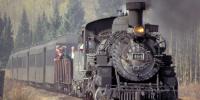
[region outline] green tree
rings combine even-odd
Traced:
[[[4,49],[5,45],[5,37],[6,33],[7,29],[6,31],[7,21],[7,16],[5,13],[2,19],[4,19],[2,21],[2,25],[0,37],[0,46],[1,46],[0,50],[0,54],[1,58],[0,59],[2,63],[2,59],[4,58],[4,53],[5,53]]]
[[[84,20],[84,11],[80,0],[70,0],[70,2],[67,11],[66,9],[67,13],[66,11],[65,15],[63,19],[63,22],[60,28],[60,33],[64,34],[71,33],[69,32],[73,33],[78,30],[79,31],[78,29],[80,29],[82,25],[85,21]]]
[[[13,48],[14,41],[13,40],[13,36],[12,25],[10,17],[7,17],[5,13],[4,17],[4,21],[3,19],[4,24],[3,31],[2,29],[2,34],[0,39],[0,43],[1,47],[0,50],[0,54],[1,58],[0,59],[2,66],[5,66],[8,60],[8,58]]]
[[[36,25],[36,29],[34,34],[33,35],[33,44],[37,43],[41,40],[42,36],[41,38],[42,31],[41,22],[42,24],[41,19],[39,15]]]
[[[4,47],[3,43],[4,45],[3,41],[3,37],[4,25],[4,21],[2,17],[0,15],[0,27],[1,25],[0,30],[0,47],[1,45],[0,52],[0,56],[1,56],[0,60],[0,64],[2,64],[3,52],[3,45]],[[4,14],[4,16],[5,16],[5,15]]]
[[[32,37],[30,36],[32,36],[30,31],[28,18],[25,10],[23,10],[21,21],[18,31],[16,38],[16,46],[17,48],[21,48],[31,45],[32,39]]]
[[[46,41],[50,40],[50,37],[48,33],[50,33],[50,24],[46,15],[44,11],[43,14],[41,18],[41,20],[42,24],[41,22],[42,26],[41,24],[43,35],[42,34],[43,38],[43,39],[41,40]]]
[[[1,37],[4,26],[4,24],[3,20],[1,16],[1,13],[0,15],[0,37]]]
[[[62,18],[59,13],[58,6],[58,5],[56,2],[54,9],[53,17],[51,19],[51,32],[49,33],[52,33],[48,35],[52,38],[55,38],[57,36],[57,32],[61,24],[61,20]]]
[[[99,8],[96,9],[96,12],[97,16],[101,17],[99,18],[105,17],[117,15],[117,10],[122,9],[120,7],[122,6],[123,2],[123,0],[108,0],[110,1],[106,0],[98,0]]]
[[[36,25],[36,29],[34,35],[34,40],[33,38],[34,45],[36,43],[40,43],[41,42],[50,40],[50,35],[49,37],[50,33],[49,35],[50,31],[49,33],[50,25],[46,16],[45,12],[43,12],[43,15],[38,17],[37,24]]]

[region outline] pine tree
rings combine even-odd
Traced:
[[[3,17],[2,24],[3,24],[2,27],[3,25],[0,39],[0,46],[1,46],[0,50],[0,54],[1,58],[0,57],[1,62],[5,62],[2,60],[6,57],[4,57],[5,51],[4,52],[5,48],[5,40],[6,36],[5,38],[6,33],[7,29],[6,31],[7,21],[7,14],[5,13]]]
[[[50,31],[50,24],[46,15],[44,11],[43,14],[41,18],[42,24],[41,22],[42,26],[41,25],[42,29],[42,33],[43,31],[42,38],[43,36],[42,40],[44,41],[46,41],[50,40],[49,33],[50,33],[49,29]]]
[[[20,48],[25,47],[30,45],[32,41],[31,32],[30,33],[28,18],[25,10],[23,10],[21,21],[18,31],[16,38],[16,44],[17,48]]]
[[[0,56],[1,56],[0,60],[0,64],[2,64],[2,59],[1,61],[3,54],[2,50],[3,52],[3,35],[4,25],[4,21],[0,15],[0,27],[1,25],[0,30],[0,47],[1,45],[0,52]]]
[[[59,13],[58,6],[58,5],[56,2],[54,9],[53,18],[52,16],[51,23],[51,35],[50,33],[51,38],[55,38],[57,36],[57,32],[61,24],[61,20],[62,18]]]
[[[1,58],[0,59],[2,66],[5,66],[8,60],[8,58],[13,48],[14,41],[13,40],[13,36],[12,25],[10,17],[7,17],[6,13],[4,16],[4,21],[3,19],[4,25],[1,38],[0,39],[0,43],[1,47],[0,50],[0,54]]]
[[[43,39],[42,33],[43,35],[42,28],[42,22],[40,21],[42,21],[40,16],[39,15],[37,22],[36,26],[37,24],[35,32],[33,36],[33,44],[37,43],[43,40],[42,37]]]
[[[5,40],[5,45],[6,57],[9,57],[7,56],[11,53],[13,46],[14,43],[13,38],[13,34],[12,25],[10,17],[8,17],[8,19],[7,23],[5,27],[5,38],[4,42]]]
[[[50,30],[50,24],[46,16],[45,12],[43,12],[42,16],[39,16],[36,24],[36,29],[34,35],[34,40],[33,38],[34,44],[37,43],[38,45],[38,43],[50,40],[50,36],[48,35],[51,35],[49,30]]]
[[[101,18],[104,17],[112,16],[117,15],[117,10],[119,10],[119,9],[122,5],[123,4],[123,0],[109,0],[109,2],[106,0],[98,0],[99,8],[96,9],[97,15],[98,16]]]
[[[80,0],[70,0],[70,1],[69,5],[70,4],[66,13],[65,14],[62,25],[61,26],[60,31],[62,34],[71,33],[77,33],[74,31],[80,31],[76,29],[80,29],[82,25],[85,21],[84,20],[84,11]]]
[[[0,13],[0,39],[1,37],[4,26],[4,23],[2,18]]]

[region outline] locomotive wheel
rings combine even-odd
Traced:
[[[94,100],[93,95],[93,93],[89,91],[85,93],[85,96],[83,100]]]

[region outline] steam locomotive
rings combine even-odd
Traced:
[[[137,1],[127,0],[126,6],[128,12],[120,16],[107,18],[96,20],[86,24],[79,39],[79,44],[76,40],[79,38],[77,36],[73,36],[73,38],[69,38],[70,35],[54,41],[41,45],[37,46],[12,54],[9,60],[8,66],[11,66],[12,73],[14,79],[27,81],[31,83],[46,84],[60,89],[72,95],[82,97],[86,100],[178,100],[178,84],[175,71],[172,65],[172,57],[164,53],[166,49],[166,42],[158,32],[158,25],[144,24],[143,21],[143,11],[146,7],[145,2]],[[66,57],[58,58],[58,60],[54,59],[56,47],[59,45],[65,46],[65,51]],[[75,47],[76,50],[70,49]]]
[[[88,78],[86,91],[87,95],[87,100],[89,100],[94,97],[97,100],[108,100],[112,99],[117,100],[176,100],[178,97],[178,91],[177,93],[178,85],[176,75],[174,70],[174,66],[172,66],[172,59],[170,55],[164,54],[166,47],[166,41],[159,34],[155,33],[158,32],[158,25],[144,24],[143,21],[143,10],[145,10],[145,2],[133,2],[132,0],[128,0],[126,6],[129,13],[124,16],[107,18],[95,21],[87,24],[84,36],[85,52],[85,60],[86,74]]]

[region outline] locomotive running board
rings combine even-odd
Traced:
[[[174,91],[174,94],[176,90],[174,89],[172,88],[174,87],[168,87],[170,89],[165,89],[167,88],[163,86],[156,86],[156,84],[139,84],[141,85],[135,84],[136,85],[132,84],[133,85],[120,85],[119,87],[115,86],[103,88],[100,89],[105,92],[101,94],[106,98],[112,99],[111,98],[122,100],[147,100],[145,99],[152,100],[162,100],[161,98],[162,94],[165,94],[163,93]],[[172,89],[171,91],[170,88]]]

